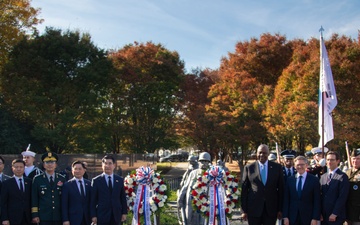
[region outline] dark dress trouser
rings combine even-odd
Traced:
[[[248,217],[248,224],[251,225],[272,225],[276,224],[277,217],[275,216],[269,216],[266,210],[266,206],[264,206],[263,211],[261,217]]]

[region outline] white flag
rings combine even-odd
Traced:
[[[328,142],[334,138],[332,118],[332,114],[331,113],[337,104],[337,99],[331,68],[327,52],[323,39],[321,34],[320,41],[320,54],[321,60],[320,69],[319,92],[319,134],[320,136],[319,147],[322,147],[322,138],[324,138],[324,146]],[[322,137],[322,126],[324,126],[324,137]],[[324,111],[323,113],[322,107],[322,103],[324,103]],[[322,122],[322,114],[324,113],[324,119]]]

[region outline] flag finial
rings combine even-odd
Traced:
[[[321,38],[323,35],[322,34],[324,30],[324,29],[321,25],[321,29],[320,27],[319,32],[321,32]]]

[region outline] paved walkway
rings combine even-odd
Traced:
[[[175,162],[177,163],[172,163],[173,165],[172,167],[167,173],[163,175],[163,177],[168,179],[171,178],[175,178],[182,177],[186,170],[187,170],[188,166],[188,162]]]

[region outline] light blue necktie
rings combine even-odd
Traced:
[[[265,165],[261,165],[260,171],[262,182],[265,186],[266,183],[266,172]]]
[[[298,187],[297,186],[297,191],[299,198],[301,197],[302,187],[302,176],[299,176]]]

